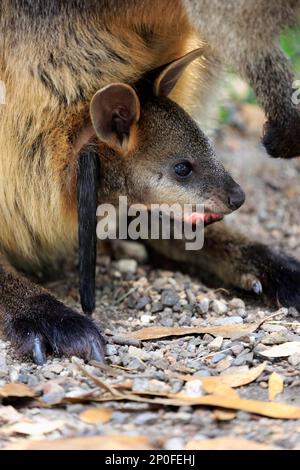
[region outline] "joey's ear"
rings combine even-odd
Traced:
[[[90,107],[90,112],[92,124],[98,138],[112,148],[125,155],[134,148],[136,141],[136,133],[137,127],[136,125],[140,118],[140,102],[138,97],[133,88],[128,85],[116,83],[105,87],[97,92],[92,99]]]
[[[155,81],[154,88],[154,92],[156,96],[167,96],[170,94],[187,67],[195,60],[202,56],[203,56],[203,49],[199,48],[172,62],[166,66]]]

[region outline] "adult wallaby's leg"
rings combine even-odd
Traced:
[[[205,234],[205,244],[203,250],[197,252],[193,251],[186,251],[182,241],[151,241],[150,246],[165,256],[176,261],[190,264],[199,268],[199,275],[209,273],[219,278],[226,285],[230,285],[260,294],[264,293],[269,299],[286,307],[296,307],[300,312],[300,262],[282,253],[279,253],[263,244],[251,241],[235,232],[231,232],[223,223],[219,223],[206,229]]]
[[[248,81],[255,91],[259,102],[265,110],[268,121],[266,125],[263,140],[265,146],[269,154],[274,157],[292,158],[300,155],[300,106],[293,103],[292,98],[295,92],[293,85],[295,77],[287,60],[279,48],[279,35],[288,25],[295,22],[300,11],[300,0],[278,0],[274,2],[267,0],[184,0],[190,14],[190,18],[199,29],[204,38],[208,43],[214,55],[225,65],[233,69]]]
[[[95,324],[89,319],[77,313],[60,302],[47,291],[19,275],[5,263],[0,263],[0,315],[1,327],[5,336],[17,350],[20,354],[32,356],[37,364],[43,364],[46,359],[46,351],[59,355],[78,356],[88,360],[93,359],[103,362],[104,352],[104,342]]]

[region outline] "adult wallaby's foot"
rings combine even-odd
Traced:
[[[1,267],[0,274],[1,295],[0,300],[0,317],[5,337],[10,341],[19,354],[31,357],[39,366],[45,362],[47,353],[63,356],[77,356],[87,360],[96,360],[100,362],[104,362],[105,343],[96,325],[88,318],[72,310],[57,300],[45,290],[31,283],[26,279]]]
[[[260,295],[264,295],[276,305],[296,308],[300,313],[300,262],[282,253],[277,252],[262,244],[250,241],[236,232],[231,232],[223,223],[219,223],[206,229],[205,238],[205,244],[203,250],[197,252],[185,250],[183,241],[154,241],[150,242],[151,247],[163,255],[180,263],[187,263],[192,266],[196,266],[200,276],[207,278],[209,274],[220,279],[226,285],[230,285]]]
[[[6,323],[4,330],[6,336],[21,355],[26,356],[30,356],[39,366],[46,362],[46,352],[61,356],[77,356],[87,360],[96,360],[100,362],[104,362],[104,341],[96,325],[89,319],[67,307],[49,294],[43,294],[28,298],[24,303],[22,310],[11,316],[10,320]]]
[[[276,302],[279,306],[288,307],[295,307],[300,313],[300,262],[297,260],[283,253],[273,250],[262,244],[253,243],[243,247],[241,251],[243,259],[245,263],[245,269],[248,266],[250,278],[251,280],[251,275],[261,283],[263,293],[270,299]]]
[[[300,157],[300,114],[299,117],[299,125],[288,128],[286,128],[276,125],[273,121],[268,121],[265,126],[263,139],[263,143],[269,155],[275,158],[284,158],[288,159],[298,157]]]

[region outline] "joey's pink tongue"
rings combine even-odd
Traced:
[[[203,213],[194,213],[190,215],[185,217],[185,222],[194,225],[200,224],[198,223],[203,222],[206,224],[221,220],[222,216],[217,214]]]

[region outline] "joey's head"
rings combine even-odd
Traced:
[[[225,215],[237,210],[244,202],[245,196],[241,188],[232,178],[217,159],[208,139],[191,118],[179,105],[172,101],[168,97],[187,65],[199,55],[199,51],[195,51],[152,74],[153,82],[149,79],[135,88],[124,84],[113,84],[99,91],[94,97],[91,104],[91,118],[93,127],[100,142],[99,149],[101,172],[100,195],[101,202],[117,203],[119,196],[127,196],[129,204],[143,204],[149,207],[152,204],[172,204],[191,205],[202,204],[205,208],[205,220],[206,224],[219,220]]]

